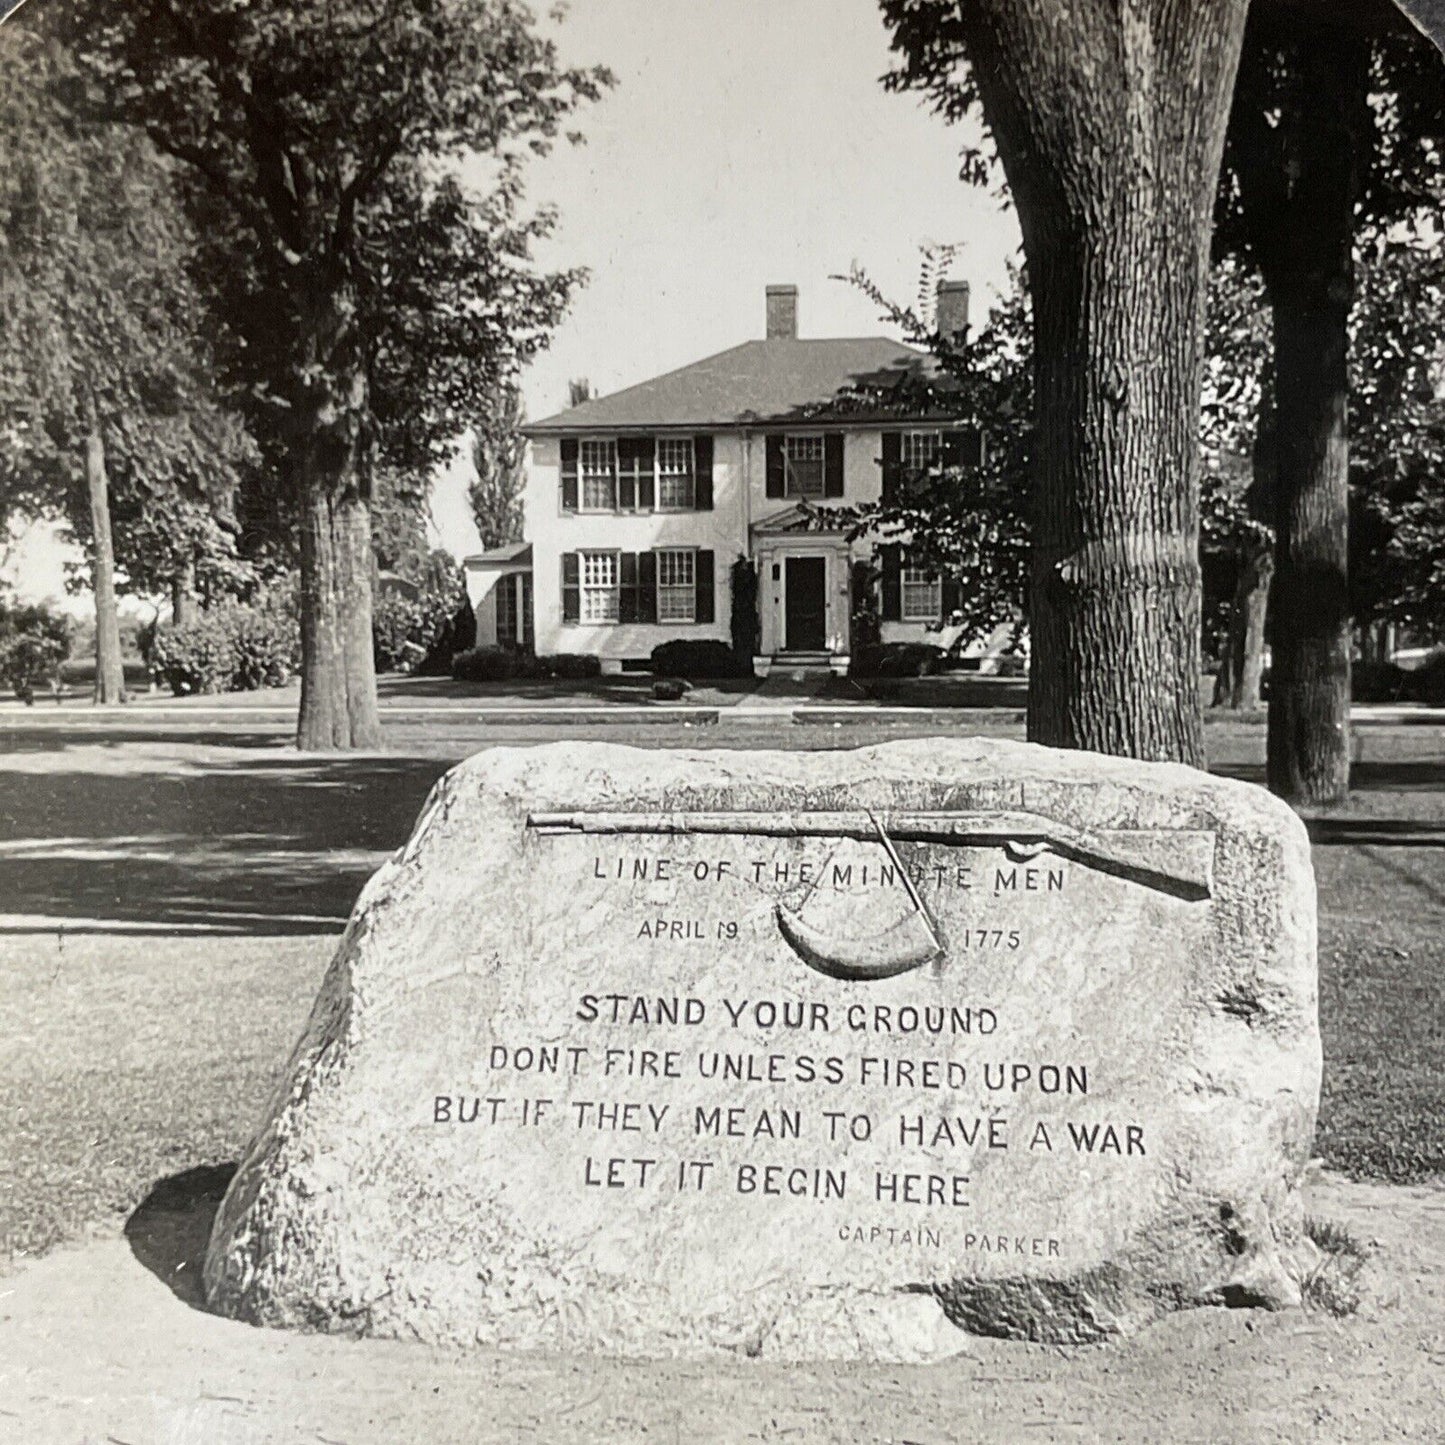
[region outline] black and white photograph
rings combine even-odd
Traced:
[[[1445,1441],[1445,0],[61,0],[0,0],[0,1438],[21,1445],[1276,1445]]]

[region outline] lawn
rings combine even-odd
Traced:
[[[556,739],[566,728],[495,729],[464,721],[395,727],[386,756],[307,758],[276,745],[286,730],[148,727],[132,716],[107,733],[53,724],[6,729],[0,739],[0,1033],[0,1259],[35,1252],[126,1216],[162,1178],[236,1159],[279,1074],[359,886],[386,853],[403,841],[432,781],[453,761],[480,746]],[[1361,1178],[1402,1181],[1445,1175],[1445,796],[1445,732],[1432,726],[1360,729],[1356,793],[1347,806],[1311,821],[1320,894],[1321,1022],[1327,1060],[1317,1149],[1330,1166]],[[881,724],[815,727],[778,723],[725,727],[595,727],[591,735],[655,746],[849,747],[919,731]],[[1263,741],[1258,726],[1212,727],[1211,754],[1219,770],[1258,780]],[[1017,735],[1009,717],[989,731]]]

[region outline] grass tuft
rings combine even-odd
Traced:
[[[1362,1300],[1361,1277],[1369,1252],[1346,1227],[1329,1220],[1307,1215],[1304,1222],[1305,1233],[1322,1251],[1322,1259],[1313,1272],[1302,1282],[1301,1291],[1306,1306],[1343,1319],[1357,1312]]]

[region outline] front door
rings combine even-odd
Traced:
[[[785,649],[789,651],[823,651],[826,645],[826,559],[822,557],[787,557],[785,564]]]

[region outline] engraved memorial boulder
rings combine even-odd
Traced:
[[[454,1342],[656,1355],[726,1349],[786,1359],[933,1357],[964,1346],[969,1332],[1060,1342],[1100,1340],[1190,1305],[1296,1303],[1314,1249],[1303,1236],[1297,1185],[1310,1153],[1319,1087],[1314,894],[1307,839],[1292,812],[1258,788],[1185,769],[993,741],[925,740],[838,753],[654,752],[593,743],[485,752],[439,781],[408,844],[366,886],[284,1078],[217,1217],[204,1272],[212,1307],[248,1321]]]

